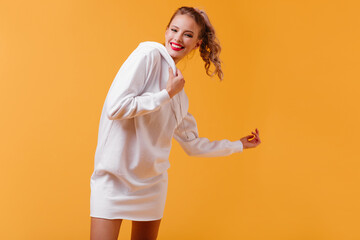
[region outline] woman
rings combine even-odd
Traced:
[[[90,200],[91,220],[91,239],[117,239],[122,219],[132,220],[132,239],[156,239],[165,204],[167,189],[167,170],[169,166],[168,158],[171,146],[171,138],[175,138],[189,155],[207,157],[224,156],[243,151],[243,149],[255,147],[260,144],[259,131],[233,142],[225,139],[220,141],[210,141],[206,138],[199,138],[195,119],[188,111],[188,100],[183,89],[185,81],[180,71],[176,68],[176,64],[188,54],[198,48],[204,61],[207,74],[211,63],[216,67],[214,73],[222,80],[221,64],[219,58],[220,46],[217,42],[214,30],[205,12],[189,7],[181,7],[173,15],[166,29],[164,44],[153,42],[142,42],[131,54],[121,67],[112,83],[104,104],[100,120],[98,143],[95,155],[94,171],[91,177],[91,196]]]

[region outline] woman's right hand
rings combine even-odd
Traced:
[[[177,76],[174,76],[173,72],[171,67],[169,67],[169,77],[166,88],[170,97],[171,98],[183,89],[185,82],[185,81],[179,69],[177,69],[177,73],[176,71]]]

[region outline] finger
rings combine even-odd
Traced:
[[[248,135],[247,138],[248,141],[250,141],[250,138],[251,140],[254,139],[254,135]]]
[[[255,143],[256,142],[260,140],[259,137],[255,136],[254,139]]]
[[[173,68],[169,67],[169,72],[170,76],[174,76],[173,73],[172,69]]]
[[[180,70],[177,68],[177,76],[182,77],[183,77],[183,76]]]

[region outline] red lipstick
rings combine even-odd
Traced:
[[[185,48],[180,45],[172,42],[170,44],[171,48],[175,51],[179,51],[183,49],[183,48]],[[173,45],[181,47],[182,48],[174,47]]]

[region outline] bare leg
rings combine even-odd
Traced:
[[[160,218],[160,220],[150,221],[132,221],[132,225],[131,240],[156,240],[161,220]]]
[[[119,231],[122,221],[122,219],[107,219],[91,217],[91,223],[90,240],[117,240],[118,238]]]

